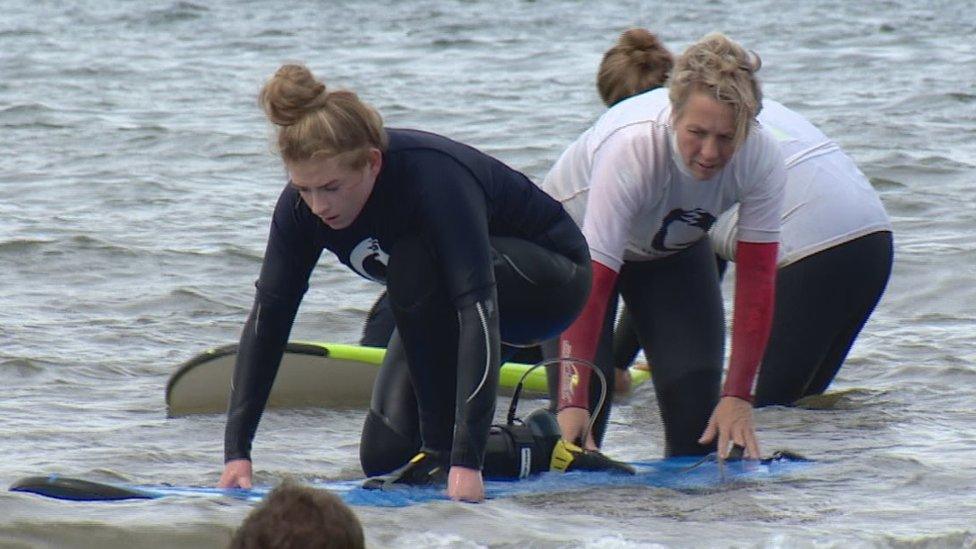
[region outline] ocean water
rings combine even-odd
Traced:
[[[333,86],[352,88],[381,111],[389,125],[430,130],[473,144],[539,180],[561,152],[602,110],[593,83],[601,53],[629,26],[649,26],[676,52],[713,29],[725,32],[762,55],[765,92],[805,115],[851,153],[879,191],[895,225],[896,263],[887,292],[833,386],[839,398],[822,409],[770,408],[756,412],[763,449],[790,448],[824,464],[803,477],[703,494],[656,489],[624,489],[508,499],[477,505],[444,502],[401,509],[356,508],[371,547],[976,547],[976,200],[976,9],[966,0],[815,1],[796,6],[772,0],[695,0],[684,2],[542,0],[358,2],[243,1],[179,2],[4,0],[0,24],[0,452],[0,547],[222,547],[251,506],[240,502],[178,500],[107,504],[72,504],[5,491],[21,476],[51,472],[111,480],[213,485],[222,469],[222,415],[165,418],[164,387],[175,366],[206,348],[236,341],[252,299],[273,203],[285,180],[255,98],[262,83],[282,62],[303,61]],[[271,484],[283,478],[355,478],[358,473],[358,436],[363,410],[269,410],[255,441],[256,481]],[[324,258],[314,276],[292,337],[353,343],[378,288]],[[606,448],[624,459],[652,458],[661,455],[661,425],[649,386],[616,408]]]

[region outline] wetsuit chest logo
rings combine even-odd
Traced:
[[[663,220],[660,228],[652,240],[652,247],[659,251],[678,251],[689,247],[701,240],[707,233],[716,220],[716,217],[706,210],[699,208],[688,210],[678,208],[671,211]]]
[[[368,237],[356,245],[350,253],[349,260],[349,264],[352,269],[365,278],[373,280],[381,283],[385,283],[387,276],[387,267],[389,260],[389,255],[381,248],[378,240],[373,237]]]

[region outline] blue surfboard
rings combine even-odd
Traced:
[[[682,491],[716,491],[735,485],[763,482],[794,475],[810,468],[815,462],[788,452],[777,452],[773,457],[757,461],[740,460],[720,462],[712,455],[705,458],[684,457],[630,463],[638,471],[634,476],[600,472],[544,473],[525,480],[488,480],[485,486],[487,499],[503,498],[524,494],[560,493],[599,487],[628,486],[664,487]],[[256,487],[250,490],[159,484],[106,483],[51,474],[21,478],[10,487],[10,491],[25,492],[62,500],[90,502],[169,498],[233,498],[250,501],[261,501],[273,487]],[[420,487],[398,486],[392,489],[374,490],[362,488],[362,480],[342,480],[307,483],[312,486],[333,491],[349,505],[383,507],[401,507],[427,502],[447,499],[443,487]]]

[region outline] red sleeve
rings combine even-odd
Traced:
[[[732,335],[732,349],[728,373],[721,396],[732,396],[753,402],[756,377],[763,358],[770,333],[774,308],[776,267],[778,243],[754,243],[739,241],[736,250],[736,278]]]
[[[576,358],[590,361],[594,359],[602,330],[608,303],[614,288],[618,273],[594,259],[591,263],[593,274],[592,288],[586,304],[574,323],[560,337],[560,356]],[[577,363],[563,362],[560,368],[559,395],[559,410],[573,406],[588,410],[590,369]]]

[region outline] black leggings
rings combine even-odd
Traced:
[[[593,435],[598,444],[602,441],[610,413],[615,375],[614,360],[614,325],[618,294],[624,300],[637,336],[646,349],[653,349],[653,382],[664,427],[666,456],[703,455],[713,450],[715,445],[703,446],[697,443],[719,398],[724,345],[724,316],[717,269],[708,240],[704,239],[686,250],[659,260],[639,262],[625,262],[619,274],[616,291],[609,305],[595,359],[595,363],[607,379],[607,400],[594,425]],[[590,383],[590,410],[594,409],[599,393],[599,383]],[[547,355],[554,352],[555,346],[548,342],[544,348]],[[554,391],[550,370],[550,392]]]
[[[855,340],[883,294],[890,275],[893,258],[892,232],[884,231],[867,235],[804,258],[779,270],[777,277],[776,300],[772,331],[758,378],[756,393],[756,406],[788,405],[805,396],[821,394],[826,390],[841,367]]]
[[[390,340],[386,356],[374,386],[370,408],[363,430],[360,448],[361,465],[367,476],[383,475],[402,465],[421,448],[421,431],[424,447],[440,452],[449,452],[455,426],[456,403],[455,399],[458,370],[458,312],[443,292],[428,292],[428,297],[409,312],[409,330],[397,329]],[[517,350],[510,345],[533,345],[558,335],[570,325],[584,304],[589,291],[591,271],[585,242],[572,253],[561,254],[522,239],[492,236],[491,245],[498,300],[499,324],[502,342],[502,362]],[[408,266],[411,271],[428,270],[427,281],[437,282],[437,269],[428,254],[420,254],[422,266],[415,260]],[[407,333],[414,339],[414,348],[422,349],[423,363],[412,369],[403,339]],[[424,369],[428,375],[411,375],[410,370]],[[496,387],[489,390],[492,410]],[[390,267],[406,262],[395,262],[391,256]],[[432,448],[431,438],[437,439]],[[416,394],[423,396],[419,403]]]
[[[841,367],[855,340],[883,294],[890,275],[893,258],[892,232],[881,231],[858,238],[817,253],[782,268],[777,273],[775,310],[771,334],[757,380],[756,406],[790,405],[800,398],[824,393]],[[640,348],[629,310],[624,310],[614,335],[614,365],[627,368]]]

